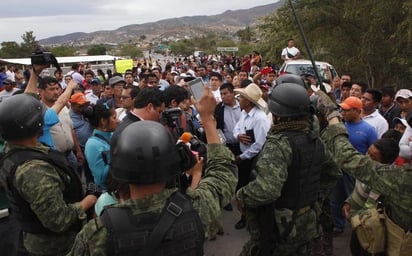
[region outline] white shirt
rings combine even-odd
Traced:
[[[400,151],[399,152],[399,156],[406,159],[412,159],[412,141],[409,141],[409,137],[411,137],[412,135],[412,128],[408,126],[407,126],[404,133],[401,138],[399,144]]]
[[[9,70],[6,71],[7,79],[9,79],[14,82],[15,82],[15,73]]]
[[[9,92],[5,90],[1,91],[0,94],[0,102],[6,98],[10,97],[12,96],[14,92],[18,91],[19,89],[14,87],[10,92]]]
[[[212,91],[212,93],[215,98],[217,103],[218,103],[222,101],[220,91],[219,89],[216,89],[218,90]]]
[[[295,47],[289,48],[287,47],[282,50],[281,56],[283,56],[287,59],[285,60],[291,59],[289,58],[287,53],[291,54],[291,55],[295,56],[301,51],[297,50],[299,49]]]
[[[369,115],[362,118],[365,121],[370,124],[374,128],[378,135],[378,138],[381,138],[384,133],[389,129],[389,126],[385,118],[381,115],[377,109],[374,112]]]
[[[270,121],[266,114],[262,110],[255,106],[254,108],[247,113],[243,110],[241,114],[240,118],[233,131],[233,135],[236,140],[239,134],[246,134],[246,130],[252,130],[255,138],[255,142],[248,145],[244,144],[240,142],[240,148],[242,152],[240,156],[241,160],[247,159],[251,159],[257,155],[261,150],[266,141],[266,137],[271,125]]]
[[[99,98],[96,94],[95,96],[92,92],[88,92],[90,93],[86,94],[86,99],[91,103],[89,104],[95,105],[99,99]]]
[[[114,111],[116,111],[117,118],[121,121],[125,118],[127,114],[127,110],[125,108],[121,107],[122,108],[118,108]]]
[[[74,144],[72,132],[73,128],[73,122],[70,116],[70,114],[69,110],[66,106],[62,108],[62,109],[58,114],[59,118],[59,122],[50,128],[50,132],[53,138],[54,146],[55,144],[55,149],[63,153],[74,148]]]

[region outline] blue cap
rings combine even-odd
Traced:
[[[90,83],[91,84],[100,84],[100,80],[97,78],[93,78]]]

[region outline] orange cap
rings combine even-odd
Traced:
[[[347,98],[340,104],[339,104],[342,109],[345,110],[356,109],[361,110],[362,108],[362,101],[357,97],[352,96]]]
[[[84,103],[89,103],[89,102],[86,98],[86,97],[83,93],[79,92],[74,94],[70,97],[70,103],[75,103],[81,105],[86,104]]]

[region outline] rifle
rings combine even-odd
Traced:
[[[289,0],[289,3],[292,9],[293,14],[296,22],[298,26],[299,30],[304,42],[305,47],[308,53],[315,73],[317,84],[322,91],[327,94],[325,86],[323,84],[322,80],[319,75],[316,64],[315,63],[312,52],[310,48],[306,37],[304,32],[299,18],[293,5],[292,0]]]

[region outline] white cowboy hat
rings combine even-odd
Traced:
[[[238,93],[256,105],[263,110],[266,109],[267,109],[267,103],[263,100],[262,96],[262,92],[258,85],[251,83],[245,88],[238,88],[234,90],[234,91]]]

